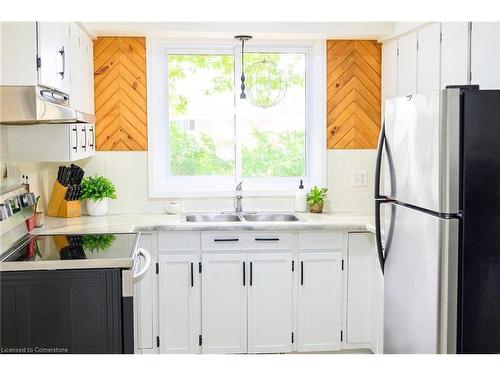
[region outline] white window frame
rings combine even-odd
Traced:
[[[198,41],[174,40],[155,38],[147,38],[148,149],[148,189],[150,198],[201,197],[233,197],[237,176],[169,176],[166,168],[169,162],[168,151],[168,125],[167,86],[167,53],[235,53],[235,76],[237,80],[240,75],[240,53],[239,44],[234,42],[206,41],[202,43]],[[259,43],[253,42],[245,47],[246,52],[306,52],[306,58],[306,176],[303,177],[306,188],[313,185],[324,185],[326,178],[326,54],[325,41],[298,42],[282,41],[266,41]],[[242,177],[245,196],[288,196],[293,195],[298,186],[299,177]],[[236,153],[241,151],[236,144]],[[235,123],[235,133],[238,128]]]

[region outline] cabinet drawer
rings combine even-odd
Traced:
[[[344,236],[343,232],[337,231],[306,231],[302,232],[299,232],[298,247],[300,249],[322,250],[327,249],[338,249],[340,250],[344,248]]]
[[[241,250],[245,251],[252,250],[289,250],[293,249],[293,242],[294,234],[289,232],[248,231],[250,232],[206,232],[202,234],[202,250],[206,251],[221,250]]]
[[[185,252],[200,251],[200,232],[169,232],[167,233],[160,233],[158,236],[158,248],[160,252]]]

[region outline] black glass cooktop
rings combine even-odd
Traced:
[[[63,260],[83,260],[90,259],[131,258],[136,247],[140,235],[133,233],[128,234],[82,234],[60,235],[47,235],[33,236],[8,252],[3,257],[2,262],[37,262]]]

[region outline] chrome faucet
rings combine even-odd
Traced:
[[[235,197],[236,201],[236,206],[235,210],[237,213],[241,213],[242,211],[242,198],[243,200],[242,191],[242,182],[239,182],[236,187],[236,193]]]

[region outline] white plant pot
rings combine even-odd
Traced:
[[[86,204],[87,214],[91,216],[105,216],[108,210],[108,199],[104,198],[104,199],[97,201],[90,200],[86,200]]]

